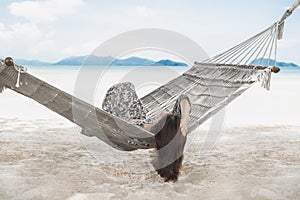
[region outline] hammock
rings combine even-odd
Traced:
[[[283,34],[284,22],[300,4],[300,0],[287,10],[281,19],[265,30],[236,46],[220,54],[201,62],[195,62],[191,68],[180,76],[163,85],[141,99],[143,106],[148,109],[147,117],[154,117],[164,111],[171,111],[176,99],[182,94],[187,95],[191,101],[191,109],[189,125],[189,131],[192,131],[231,102],[259,80],[266,89],[270,89],[270,76],[272,71],[275,72],[270,65],[271,57],[275,59],[276,66],[277,44],[277,40],[282,39]],[[155,145],[154,135],[144,129],[137,127],[118,117],[91,105],[71,95],[66,93],[31,75],[21,65],[8,66],[0,59],[0,93],[5,87],[32,99],[64,117],[88,131],[98,138],[116,149],[128,151],[139,149],[144,149],[153,148]],[[264,63],[262,58],[269,60],[268,66],[260,66]],[[80,113],[80,119],[74,118],[74,112]]]

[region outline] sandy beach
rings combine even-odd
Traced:
[[[198,148],[201,144],[194,142],[186,150],[182,175],[177,183],[164,183],[150,165],[152,153],[148,150],[143,150],[127,153],[122,152],[123,159],[118,159],[119,155],[117,150],[113,150],[115,157],[103,155],[113,149],[102,143],[102,148],[103,159],[94,156],[93,152],[86,148],[80,136],[78,127],[66,127],[57,121],[29,121],[0,119],[1,129],[0,144],[1,148],[0,157],[0,199],[126,199],[258,199],[298,199],[300,195],[300,188],[299,184],[300,178],[300,126],[267,126],[245,127],[233,127],[225,129],[217,145],[205,159],[198,157]],[[94,145],[101,145],[100,142],[94,140]],[[194,133],[200,135],[201,130]],[[202,137],[196,137],[200,141]]]
[[[300,5],[300,0],[265,1],[182,1],[178,0],[166,1],[155,0],[147,1],[42,0],[1,0],[0,8],[0,200],[300,200]],[[155,117],[164,116],[160,111],[173,111],[177,115],[168,115],[165,119],[169,122],[160,133],[169,138],[179,121],[183,136],[190,128],[185,142],[183,163],[177,182],[165,182],[158,174],[152,164],[157,155],[156,149],[139,149],[135,151],[120,151],[112,147],[127,149],[154,147],[154,140],[144,137],[147,133],[131,126],[143,127],[143,123],[134,120],[146,117],[148,122]],[[163,146],[158,162],[160,167],[170,161],[174,163],[168,151],[176,148],[166,148],[164,140],[159,133],[156,138],[158,150]],[[132,82],[143,107],[128,87],[110,91],[105,99],[108,89],[121,82]],[[144,128],[153,132],[163,123],[158,123]],[[112,117],[94,107],[105,110],[117,115]],[[176,177],[178,169],[174,169],[171,181]],[[128,120],[132,126],[116,117]],[[191,106],[184,100],[186,94]]]
[[[208,122],[189,135],[182,172],[178,182],[174,183],[164,183],[154,170],[151,164],[153,153],[149,150],[142,150],[131,152],[122,152],[113,149],[95,138],[90,138],[80,135],[80,128],[76,126],[34,102],[7,90],[0,97],[0,199],[67,199],[71,200],[98,199],[273,199],[299,199],[300,193],[300,141],[299,104],[300,96],[294,88],[299,88],[298,76],[294,74],[285,74],[273,77],[272,92],[266,92],[257,85],[249,90],[226,109],[226,117],[220,137],[215,146],[204,158],[200,151],[207,133]],[[41,77],[71,93],[77,71],[60,72],[59,77],[55,72],[36,71],[37,76]],[[62,77],[65,81],[59,81]]]

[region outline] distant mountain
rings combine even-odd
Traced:
[[[70,57],[62,60],[57,63],[55,63],[55,65],[74,66],[79,66],[83,64],[84,62],[84,65],[103,66],[110,64],[112,66],[189,66],[185,63],[177,62],[170,60],[163,60],[157,61],[157,62],[152,60],[138,57],[131,57],[124,59],[115,59],[112,57],[102,57],[91,55],[93,56],[86,56]]]
[[[37,60],[30,60],[16,59],[15,62],[22,65],[33,66],[81,66],[82,64],[92,66],[105,66],[109,64],[112,66],[189,66],[185,63],[172,61],[173,60],[165,60],[155,61],[148,59],[137,57],[131,57],[124,59],[116,59],[110,56],[103,57],[92,55],[88,56],[74,56],[63,59],[58,62],[54,63],[50,63]]]
[[[52,63],[36,60],[15,59],[16,63],[26,66],[81,66],[82,64],[90,66],[105,66],[109,64],[112,66],[188,66],[187,64],[182,62],[178,62],[166,59],[158,61],[154,61],[149,59],[137,57],[131,57],[124,59],[116,59],[110,56],[100,57],[102,56],[89,55],[91,56],[74,56],[63,59],[56,63]],[[269,65],[271,66],[275,65],[275,61],[271,59],[270,64],[268,59],[260,58],[255,60],[250,63],[252,65],[261,65],[265,66]],[[276,65],[282,68],[296,69],[300,69],[300,67],[294,63],[280,62],[276,61]]]
[[[268,59],[261,58],[257,59],[251,62],[251,65],[256,65],[269,66],[267,65],[271,66],[274,66],[275,64],[275,60],[272,59],[271,58],[269,63],[269,59]],[[279,62],[277,60],[276,65],[276,66],[284,68],[295,68],[300,69],[300,67],[297,65],[293,63]]]
[[[75,66],[80,65],[85,61],[86,57],[87,56],[71,56],[73,57],[69,57],[59,61],[59,62],[52,64],[55,65],[71,65]]]
[[[104,57],[100,57],[93,55],[89,55],[91,56],[74,56],[66,58],[56,63],[53,64],[56,65],[73,66],[81,66],[82,64],[89,65],[93,65],[100,66],[107,65],[107,63],[111,63],[114,59],[115,58],[108,56]]]
[[[155,61],[143,58],[135,57],[129,57],[131,58],[123,59],[117,59],[113,61],[111,65],[114,66],[151,66],[155,64]]]
[[[159,61],[154,63],[155,66],[189,66],[185,63],[177,62],[175,62],[171,60],[161,60]]]

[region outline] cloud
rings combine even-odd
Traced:
[[[129,6],[122,8],[123,13],[129,16],[134,17],[150,17],[157,16],[158,13],[159,12],[151,8],[147,7],[143,5],[138,5],[136,6]]]
[[[136,11],[137,15],[143,17],[154,16],[158,13],[156,11],[152,9],[142,5],[138,5],[137,7],[136,5]]]
[[[49,51],[54,51],[56,48],[55,44],[53,40],[43,40],[39,42],[35,45],[30,47],[30,50],[33,55],[37,55],[38,56],[40,54],[49,53]]]
[[[9,7],[10,13],[16,16],[23,17],[30,21],[34,23],[39,23],[50,22],[54,21],[59,18],[58,17],[62,16],[76,13],[84,4],[83,0],[48,0],[44,1],[32,1],[14,2],[9,5]]]
[[[15,1],[8,6],[10,13],[15,16],[21,17],[26,19],[26,21],[22,20],[18,20],[19,22],[10,25],[2,24],[0,22],[0,42],[5,48],[0,49],[0,55],[6,56],[9,55],[19,58],[31,58],[36,59],[36,58],[48,60],[56,59],[61,56],[59,52],[61,52],[63,48],[60,42],[56,40],[58,30],[55,29],[55,25],[51,23],[59,18],[59,17],[76,13],[84,4],[84,0],[51,0],[37,1],[29,0],[19,2]]]
[[[71,46],[64,48],[62,53],[66,56],[74,55],[77,56],[84,55],[88,55],[92,53],[97,47],[100,44],[99,41],[90,41],[83,44],[76,46]]]
[[[278,47],[281,49],[287,49],[297,47],[299,47],[300,43],[300,40],[299,39],[291,38],[286,38],[284,39],[279,41]]]
[[[5,27],[5,25],[0,23],[0,42],[11,41],[20,39],[23,40],[26,38],[26,40],[35,39],[40,38],[41,34],[40,30],[38,28],[35,24],[29,23],[16,23],[8,27]]]
[[[22,58],[26,57],[28,58],[32,58],[34,53],[37,52],[35,48],[39,42],[44,40],[43,39],[44,35],[36,25],[28,22],[29,23],[16,23],[9,26],[6,26],[2,24],[0,24],[0,40],[1,46],[6,47],[4,48],[0,48],[0,54],[2,57],[11,56],[17,58]],[[38,49],[41,50],[41,48]]]

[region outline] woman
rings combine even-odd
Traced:
[[[103,110],[104,110],[123,119],[128,121],[133,124],[141,127],[155,134],[157,154],[156,158],[153,163],[154,166],[159,175],[164,178],[165,181],[176,181],[179,175],[179,171],[182,164],[184,147],[188,130],[189,115],[191,110],[191,105],[189,99],[186,95],[180,95],[177,99],[173,108],[172,112],[163,112],[156,118],[146,118],[147,111],[142,104],[135,91],[133,84],[128,82],[120,83],[113,86],[108,90],[102,105]]]
[[[177,181],[180,172],[179,172],[182,165],[183,157],[183,152],[186,140],[186,138],[181,130],[180,125],[181,118],[180,115],[172,113],[164,113],[160,119],[151,127],[150,131],[155,133],[156,148],[157,148],[155,161],[153,161],[153,165],[158,173],[166,182],[171,181]]]

